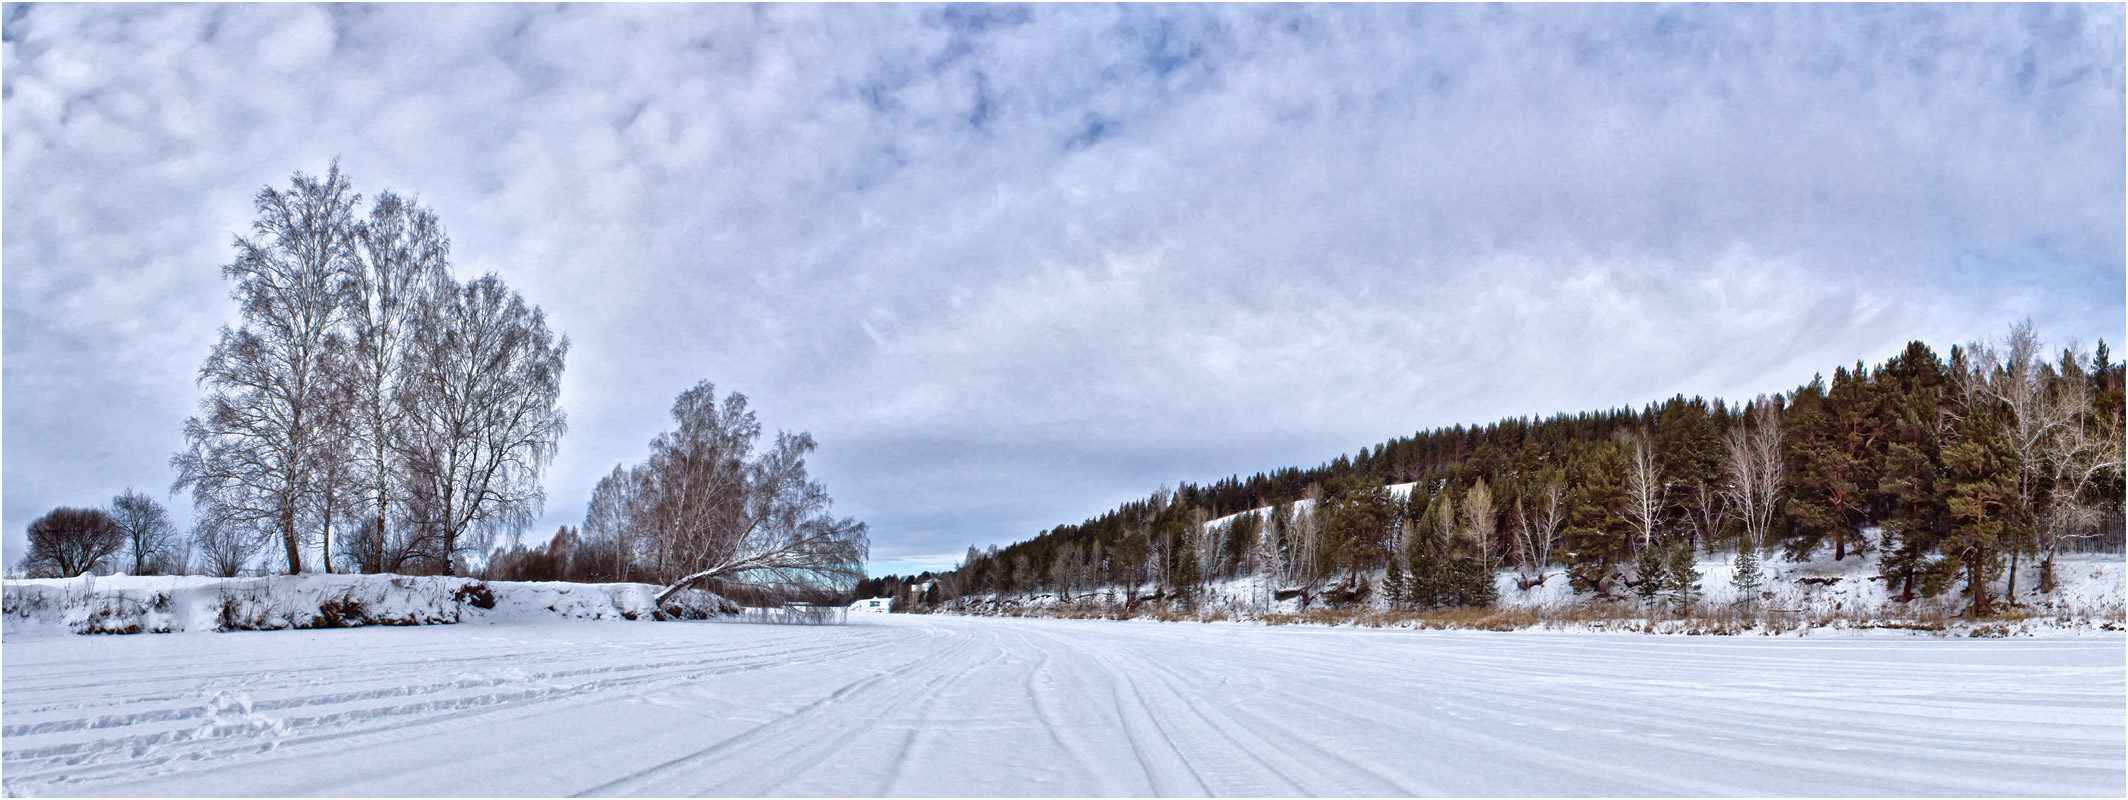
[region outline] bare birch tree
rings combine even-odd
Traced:
[[[1748,406],[1743,418],[1723,436],[1729,462],[1727,480],[1723,490],[1727,507],[1743,524],[1741,547],[1754,551],[1760,549],[1771,529],[1774,514],[1783,486],[1784,473],[1781,448],[1780,414],[1775,401],[1766,395],[1761,395]]]
[[[375,199],[368,217],[355,228],[355,267],[347,273],[340,291],[351,342],[342,375],[345,383],[348,469],[351,509],[358,519],[357,568],[369,571],[398,567],[403,558],[389,556],[418,548],[409,540],[403,511],[409,426],[409,367],[421,346],[419,321],[448,279],[449,240],[434,212],[388,190]]]
[[[1262,524],[1257,526],[1259,554],[1257,560],[1260,573],[1260,607],[1267,608],[1275,596],[1276,587],[1288,579],[1285,552],[1286,546],[1285,539],[1290,517],[1290,504],[1281,502],[1271,508]]]
[[[1480,476],[1465,493],[1463,501],[1458,510],[1462,523],[1460,527],[1470,539],[1475,548],[1482,567],[1489,576],[1494,565],[1493,556],[1494,544],[1497,532],[1497,520],[1492,493],[1486,481]]]
[[[241,306],[243,322],[236,330],[225,327],[197,379],[206,392],[198,415],[186,420],[186,448],[171,459],[177,475],[172,491],[190,489],[197,512],[213,529],[248,528],[279,537],[290,574],[302,572],[304,540],[297,519],[315,486],[313,475],[322,424],[329,418],[330,362],[343,309],[335,294],[353,259],[352,214],[359,199],[335,163],[323,180],[297,172],[288,191],[265,188],[254,198],[253,236],[236,238],[237,258],[222,270],[235,284],[232,294]]]
[[[1651,547],[1656,530],[1661,524],[1665,507],[1665,487],[1659,462],[1648,436],[1639,431],[1627,435],[1629,446],[1627,485],[1629,500],[1627,512],[1631,522],[1640,534],[1640,549]]]
[[[844,591],[863,580],[862,570],[868,547],[863,522],[830,516],[831,501],[822,485],[808,476],[804,459],[816,446],[809,434],[778,433],[773,448],[756,456],[752,451],[762,431],[743,395],[732,393],[719,403],[713,385],[705,380],[680,395],[671,411],[678,427],[654,440],[646,480],[637,490],[648,495],[636,504],[629,526],[656,540],[671,585],[657,596],[660,603],[685,587],[697,584],[728,590],[737,587],[778,597],[821,591]]]
[[[567,420],[557,405],[568,340],[555,341],[539,308],[530,306],[492,274],[460,286],[446,282],[419,321],[419,335],[425,343],[409,363],[407,380],[414,389],[406,393],[401,410],[409,424],[403,449],[410,480],[409,522],[432,536],[438,546],[429,554],[438,569],[455,571],[455,556],[484,542],[497,531],[524,524],[537,514],[545,497],[539,476],[554,454]]]
[[[1525,591],[1545,583],[1547,569],[1552,560],[1552,551],[1560,529],[1567,517],[1566,499],[1567,493],[1564,479],[1556,473],[1544,473],[1544,481],[1531,505],[1526,508],[1522,499],[1517,499],[1517,530],[1514,545],[1519,576],[1518,587]]]
[[[589,543],[610,553],[614,559],[616,580],[627,581],[629,569],[640,556],[636,551],[637,537],[629,522],[636,504],[637,487],[644,481],[642,477],[624,466],[616,465],[612,472],[598,482],[588,504],[583,529]]]
[[[2054,559],[2066,541],[2095,536],[2108,514],[2121,506],[2119,496],[2094,496],[2096,487],[2116,481],[2128,458],[2128,443],[2124,443],[2124,430],[2128,430],[2128,420],[2103,416],[2092,403],[2089,378],[2082,365],[2089,357],[2073,345],[2064,350],[2050,390],[2056,414],[2065,420],[2044,440],[2038,454],[2049,484],[2046,507],[2037,523],[2037,543],[2042,560],[2040,591],[2054,590]]]
[[[1967,371],[1956,377],[1966,397],[1993,401],[2005,410],[2001,427],[2016,462],[2017,486],[2016,512],[2023,523],[2010,526],[2013,540],[2007,543],[2011,559],[2006,579],[2005,596],[2015,602],[2020,557],[2027,549],[2041,549],[2051,565],[2052,553],[2045,540],[2055,538],[2055,524],[2073,524],[2081,515],[2076,508],[2066,508],[2058,515],[2049,507],[2047,489],[2056,475],[2067,468],[2054,457],[2071,456],[2072,450],[2062,450],[2062,438],[2083,439],[2080,423],[2088,404],[2080,381],[2074,390],[2050,373],[2033,320],[2027,318],[2015,324],[2000,342],[1976,342],[1968,345]]]
[[[1295,535],[1294,565],[1297,579],[1305,588],[1304,596],[1312,598],[1319,586],[1321,579],[1321,517],[1324,492],[1320,484],[1311,484],[1304,491],[1305,508],[1296,503],[1292,525]]]

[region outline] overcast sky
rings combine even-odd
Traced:
[[[749,395],[767,428],[811,431],[821,444],[811,465],[845,512],[871,523],[873,573],[951,564],[971,544],[1008,543],[1172,484],[1323,460],[1426,427],[1647,402],[1681,392],[1734,398],[1788,389],[1844,362],[1880,360],[1916,337],[1939,346],[1997,334],[2029,314],[2050,342],[2120,340],[2124,324],[2123,12],[2120,6],[1130,6],[6,6],[4,30],[4,559],[20,560],[27,521],[57,505],[101,504],[128,485],[165,493],[201,362],[235,309],[219,271],[259,189],[338,159],[361,193],[417,193],[449,227],[459,277],[495,271],[572,340],[561,402],[570,418],[532,540],[579,520],[598,476],[644,457],[677,392],[702,379]]]

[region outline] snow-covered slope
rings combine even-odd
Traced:
[[[1956,616],[1966,606],[1962,597],[1942,596],[1899,603],[1878,574],[1875,551],[1835,561],[1827,549],[1806,559],[1791,561],[1769,552],[1761,565],[1763,582],[1751,615],[1785,627],[1813,627],[1943,619]],[[2060,555],[2056,565],[2057,586],[2047,594],[2038,591],[2039,566],[2028,559],[2022,566],[2016,600],[2024,618],[2012,632],[2044,628],[2121,627],[2128,624],[2128,560],[2118,553]],[[1504,570],[1495,576],[1499,610],[1526,613],[1524,619],[1545,621],[1544,627],[1577,627],[1590,613],[1615,622],[1622,616],[1674,617],[1674,602],[1647,609],[1630,600],[1600,600],[1573,592],[1563,568],[1553,564],[1542,583],[1525,590],[1514,572]],[[1213,583],[1196,613],[1208,618],[1280,618],[1305,613],[1303,599],[1254,575]],[[978,613],[1080,614],[1116,605],[1124,592],[1105,586],[1075,594],[1069,601],[1055,593],[974,597],[964,607]],[[1732,583],[1734,553],[1699,554],[1695,563],[1702,576],[1692,611],[1701,617],[1735,612],[1742,595]],[[1379,588],[1383,574],[1379,569],[1364,579]],[[1375,591],[1368,607],[1383,609],[1383,598]],[[1999,597],[2007,588],[2007,576],[1994,584]],[[1150,586],[1140,587],[1141,596],[1152,591]]]
[[[1201,795],[1696,796],[2123,795],[2124,677],[2120,634],[2069,639],[1954,640],[1861,633],[1833,639],[1635,637],[1533,632],[1511,634],[856,614],[849,625],[814,627],[695,623],[617,624],[578,622],[162,636],[38,636],[7,640],[0,778],[8,795],[435,796],[1152,796]]]
[[[313,574],[229,579],[192,576],[89,576],[67,579],[10,580],[0,586],[0,608],[8,637],[50,630],[84,633],[161,633],[185,631],[260,630],[513,621],[544,618],[647,620],[659,615],[653,597],[662,587],[636,583],[586,584],[547,582],[487,582],[461,578],[424,576]],[[696,617],[732,609],[723,600],[705,592],[683,592],[668,603],[667,616]]]

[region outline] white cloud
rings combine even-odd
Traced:
[[[845,510],[873,520],[880,558],[947,552],[1077,519],[1159,483],[1317,460],[1420,427],[1651,400],[1676,392],[1738,396],[1791,387],[1816,370],[1886,355],[1908,338],[1962,341],[2032,313],[2048,331],[2087,339],[2122,328],[2122,18],[2118,7],[1448,7],[338,6],[10,6],[5,48],[6,541],[52,504],[97,502],[127,484],[160,487],[215,327],[233,314],[217,271],[258,187],[339,157],[362,191],[418,192],[450,225],[460,274],[497,270],[575,343],[563,393],[571,417],[541,530],[577,517],[592,482],[618,461],[637,461],[677,391],[704,377],[751,395],[771,426],[810,429],[824,444],[816,463]]]

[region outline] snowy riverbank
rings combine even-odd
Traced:
[[[1502,571],[1495,578],[1498,600],[1493,609],[1416,612],[1386,609],[1377,592],[1352,607],[1333,609],[1305,602],[1288,587],[1273,586],[1254,575],[1213,583],[1186,610],[1151,600],[1126,609],[1123,592],[1109,585],[1066,595],[1055,592],[968,597],[944,610],[977,615],[1180,620],[1254,620],[1263,622],[1421,628],[1532,629],[1593,632],[1801,634],[1847,630],[1905,630],[1927,635],[1986,636],[2106,633],[2128,630],[2128,560],[2118,553],[2062,554],[2055,565],[2056,586],[2050,592],[2038,592],[2038,564],[2026,561],[2015,600],[1996,619],[1962,620],[1963,598],[1951,594],[1900,603],[1878,572],[1874,553],[1836,560],[1823,551],[1812,557],[1793,561],[1770,553],[1762,563],[1763,582],[1755,602],[1746,605],[1730,580],[1734,570],[1730,554],[1700,555],[1697,562],[1702,587],[1688,609],[1673,600],[1599,599],[1574,593],[1562,568],[1551,567],[1540,584],[1524,590],[1516,573]],[[1365,581],[1378,588],[1383,576],[1378,570]],[[2004,578],[1994,584],[1999,598],[2008,588]],[[1140,598],[1153,593],[1148,585],[1140,590]]]
[[[8,637],[48,632],[101,633],[165,633],[191,631],[264,630],[521,621],[531,619],[648,620],[661,617],[699,618],[736,607],[707,592],[683,591],[660,609],[653,598],[663,587],[637,583],[583,584],[553,582],[513,582],[430,576],[308,574],[249,578],[218,578],[195,576],[91,576],[63,579],[9,580],[0,585],[0,613]]]

